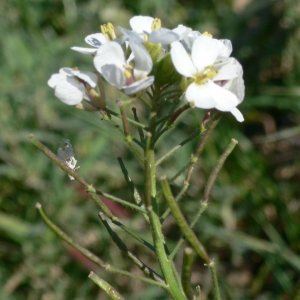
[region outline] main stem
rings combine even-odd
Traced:
[[[165,251],[164,238],[158,212],[158,205],[156,197],[156,176],[155,157],[154,146],[152,142],[155,137],[155,129],[156,113],[155,108],[151,111],[150,122],[150,131],[147,135],[146,145],[144,155],[145,177],[145,205],[149,218],[153,239],[156,254],[158,258],[159,264],[168,287],[167,289],[172,298],[176,300],[185,300],[186,298],[180,288],[179,284],[176,280],[175,274],[173,272],[172,265],[172,261],[168,257]]]

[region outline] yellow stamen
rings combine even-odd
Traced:
[[[211,34],[206,31],[207,32],[205,32],[201,35],[211,38],[213,38],[213,35]]]
[[[132,77],[132,75],[130,71],[125,69],[123,73],[126,78],[128,79]]]
[[[217,71],[214,68],[214,66],[208,66],[201,72],[195,75],[194,78],[195,83],[200,85],[205,83],[209,80],[213,78],[217,75]]]
[[[102,34],[104,34],[108,40],[109,41],[111,41],[115,39],[116,37],[115,31],[114,30],[114,26],[110,23],[106,23],[108,24],[101,25],[100,27]]]
[[[160,29],[161,27],[161,20],[157,18],[155,18],[152,23],[151,29],[154,30]]]
[[[124,68],[129,69],[133,69],[133,68],[130,64],[126,64],[125,63]]]

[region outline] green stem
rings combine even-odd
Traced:
[[[118,104],[120,111],[122,119],[123,126],[125,138],[129,137],[130,135],[129,130],[129,126],[126,114],[122,105],[122,102],[120,101],[118,101]]]
[[[118,269],[105,262],[98,257],[87,249],[82,246],[71,239],[69,236],[53,223],[51,222],[42,209],[42,208],[41,204],[37,203],[36,206],[41,216],[48,227],[54,232],[63,240],[80,252],[82,254],[91,261],[103,268],[109,272],[127,276],[133,278],[158,286],[162,287],[166,289],[166,285],[148,278],[143,277],[133,274],[129,272]]]
[[[155,253],[155,249],[153,245],[148,242],[132,231],[119,221],[117,220],[112,219],[111,221],[116,225],[122,229],[136,240],[142,244]]]
[[[140,127],[138,127],[138,131],[140,138],[141,141],[143,141],[145,137],[143,131]],[[139,117],[138,119],[136,108],[134,107],[132,107],[132,111],[134,115],[134,118],[136,122],[139,122]]]
[[[118,124],[113,121],[104,113],[103,115],[103,119],[119,130],[122,134],[123,135],[125,135],[125,140],[129,147],[129,148],[133,154],[142,165],[143,161],[143,160],[140,154],[137,150],[132,144],[133,139],[132,138],[128,133],[126,136],[126,132],[123,132]],[[124,114],[122,114],[121,118],[124,125],[124,122],[128,125],[126,116],[125,115],[126,121],[124,119]],[[128,126],[126,128],[127,132],[128,130]]]
[[[129,250],[125,244],[120,238],[111,228],[102,213],[99,213],[100,220],[101,220],[103,224],[106,228],[112,239],[116,244],[121,251],[126,254],[126,256],[142,270],[145,274],[146,275],[152,279],[160,282],[165,283],[165,282],[162,277],[157,274],[156,272],[146,265]]]
[[[114,288],[108,283],[94,273],[92,272],[91,271],[88,277],[104,291],[111,299],[116,300],[125,300],[125,298],[119,294],[115,288]]]
[[[122,204],[124,206],[126,206],[135,210],[138,211],[143,212],[141,213],[146,214],[146,210],[143,208],[139,206],[124,200],[114,196],[107,193],[101,192],[103,191],[96,190],[96,192],[97,194],[102,196],[117,203]]]
[[[164,196],[169,206],[178,226],[185,237],[189,243],[193,248],[198,255],[208,264],[209,264],[211,260],[210,259],[206,251],[194,232],[191,229],[182,213],[173,196],[169,185],[167,180],[165,176],[163,176],[160,178]]]
[[[235,147],[238,143],[238,141],[234,139],[232,139],[230,143],[223,153],[222,154],[215,165],[210,175],[205,188],[204,193],[204,197],[202,201],[207,202],[209,198],[212,188],[219,174],[219,173],[223,166],[226,160]]]
[[[64,171],[68,174],[72,176],[78,182],[83,186],[90,196],[99,207],[104,214],[111,219],[113,219],[118,220],[118,219],[110,210],[99,198],[96,194],[96,190],[93,186],[88,184],[76,171],[70,168],[52,152],[44,145],[31,134],[29,137],[30,141],[38,148],[51,160],[57,165]]]
[[[212,275],[213,283],[214,290],[215,300],[221,300],[220,293],[219,289],[218,282],[214,260],[211,260],[209,264],[208,265],[208,266],[210,269]]]
[[[175,201],[178,202],[180,201],[182,196],[183,196],[185,192],[188,188],[188,183],[184,183],[184,187],[185,188],[181,189],[180,193],[176,196]],[[161,223],[163,223],[171,211],[170,207],[169,209],[168,207],[165,212],[161,217],[160,219]]]
[[[136,126],[137,127],[141,128],[147,131],[148,130],[147,127],[143,124],[136,121],[130,118],[127,118],[128,122]],[[113,111],[107,108],[106,107],[105,111],[114,116],[120,119],[122,119],[122,116],[120,114]]]
[[[191,288],[190,284],[192,272],[193,256],[193,250],[190,248],[185,248],[183,256],[183,262],[182,269],[181,280],[184,292],[185,292],[185,294],[189,300],[193,300],[194,298]]]
[[[172,261],[170,261],[165,251],[164,238],[158,214],[158,206],[156,198],[156,179],[155,166],[154,149],[150,148],[151,142],[151,134],[147,133],[146,147],[144,156],[145,170],[145,195],[144,200],[146,209],[149,217],[153,240],[157,257],[165,280],[168,285],[168,290],[170,294],[173,298],[177,300],[181,300],[185,299],[184,295],[179,287],[175,276],[173,272]],[[152,114],[152,120],[151,124],[155,124],[155,114]],[[155,126],[151,129],[155,132]]]
[[[195,165],[198,160],[199,156],[200,156],[204,149],[204,147],[209,139],[214,129],[217,125],[219,121],[220,117],[220,114],[216,113],[215,118],[213,119],[204,133],[204,135],[202,135],[200,140],[192,156],[191,161],[191,165],[190,165],[186,176],[185,181],[189,182]]]
[[[227,158],[233,150],[237,144],[238,142],[232,138],[231,142],[222,154],[218,160],[211,173],[207,182],[204,192],[204,196],[200,204],[200,208],[192,222],[191,221],[190,227],[193,228],[195,224],[196,224],[203,213],[206,209],[208,205],[208,200],[213,186],[221,169],[225,162]],[[184,238],[181,238],[173,250],[170,255],[170,258],[173,259],[177,252],[180,248],[184,241]],[[161,218],[163,221],[168,216],[169,210],[167,210]],[[184,193],[185,192],[182,188],[182,192]],[[176,202],[178,202],[177,197],[176,198]]]
[[[188,224],[176,202],[173,196],[169,185],[167,180],[165,176],[161,177],[161,182],[164,195],[178,226],[186,239],[193,248],[198,255],[204,260],[209,267],[211,272],[213,281],[215,297],[216,300],[220,300],[220,294],[219,290],[214,261],[210,259],[205,249],[190,226]]]
[[[207,207],[207,203],[202,202],[200,208],[200,209],[197,213],[197,214],[193,220],[190,225],[191,230],[197,222],[200,217],[204,211],[205,211]],[[171,253],[169,257],[173,260],[173,259],[180,248],[184,242],[185,240],[182,236],[181,238],[176,245]]]
[[[123,158],[118,157],[118,161],[123,174],[128,186],[129,186],[135,202],[138,206],[145,210],[145,207],[143,203],[140,195],[137,189],[132,181],[126,168],[122,159]],[[147,215],[148,214],[143,214],[144,217],[149,224],[149,219]]]
[[[169,157],[175,152],[190,141],[197,137],[200,133],[199,129],[198,129],[195,131],[186,139],[173,148],[167,153],[159,159],[156,162],[156,166],[160,164],[166,159]]]

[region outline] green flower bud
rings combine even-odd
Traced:
[[[150,55],[153,62],[154,63],[157,59],[161,53],[162,49],[162,48],[161,44],[157,44],[148,42],[146,42],[143,44],[146,49]]]
[[[157,87],[162,86],[166,84],[172,84],[179,83],[181,79],[182,76],[178,73],[174,67],[172,62],[171,55],[167,53],[156,61],[153,67],[153,73],[155,77],[155,83]]]

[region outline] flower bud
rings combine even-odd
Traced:
[[[153,70],[155,78],[155,81],[156,85],[162,86],[165,84],[169,83],[173,84],[177,82],[180,82],[181,78],[181,76],[175,69],[173,65],[171,57],[169,53],[167,53],[157,61],[154,65]]]
[[[162,48],[161,44],[157,44],[149,42],[146,42],[143,44],[146,49],[150,55],[153,62],[154,63],[157,59],[161,53],[162,49]]]

